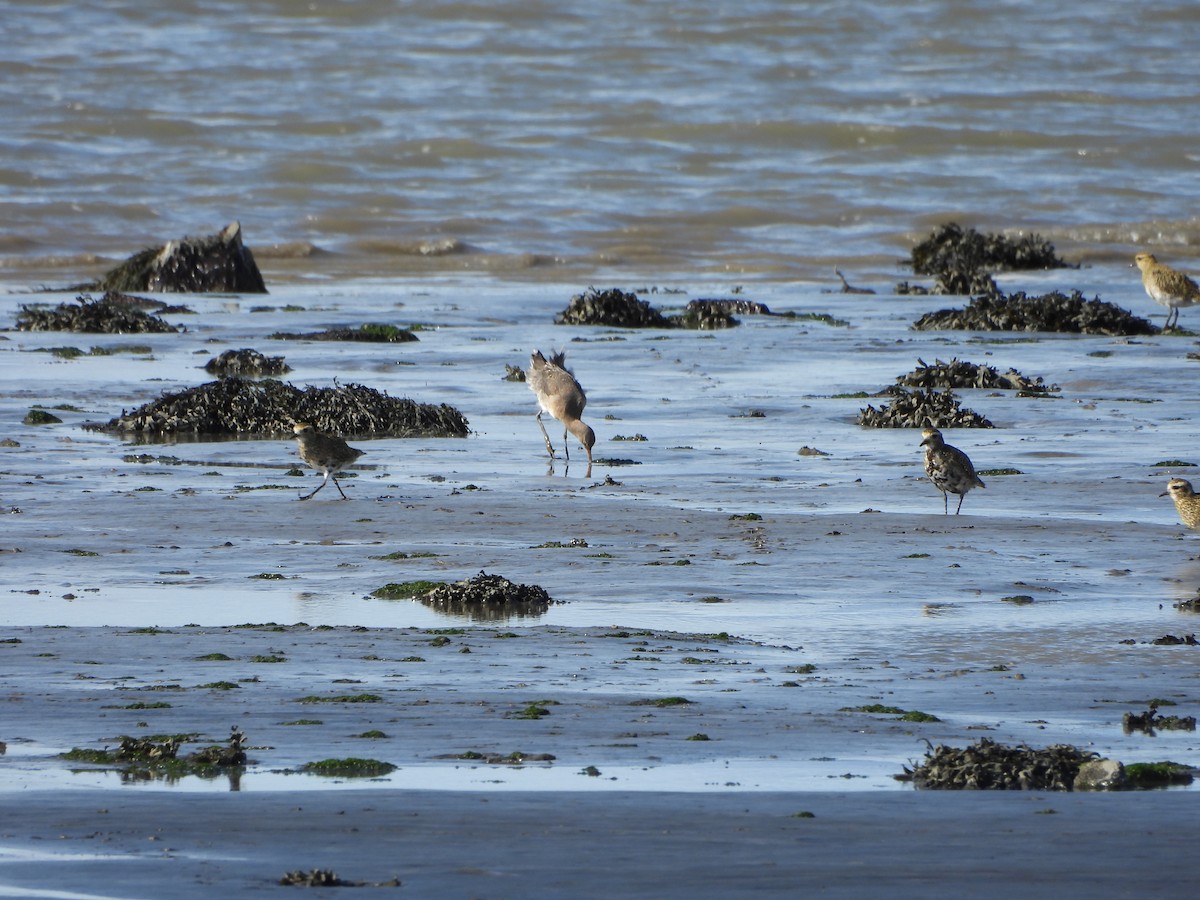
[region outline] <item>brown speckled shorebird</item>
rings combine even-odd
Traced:
[[[565,352],[561,351],[552,355],[548,361],[539,350],[532,353],[527,376],[528,387],[535,393],[539,407],[536,418],[543,434],[548,454],[553,459],[554,449],[541,418],[544,411],[564,424],[564,456],[569,461],[567,434],[573,434],[581,443],[587,454],[589,469],[592,463],[592,451],[595,441],[593,429],[580,420],[586,404],[586,395],[571,371],[565,368]]]
[[[1200,496],[1195,493],[1190,482],[1179,478],[1174,478],[1169,481],[1167,490],[1159,496],[1171,496],[1180,519],[1185,526],[1194,530],[1200,527]]]
[[[1164,264],[1158,262],[1154,255],[1147,253],[1140,253],[1135,256],[1134,263],[1141,271],[1143,285],[1147,294],[1156,302],[1168,308],[1167,320],[1163,327],[1166,331],[1177,326],[1179,309],[1200,302],[1200,288],[1195,281],[1186,275]]]
[[[294,423],[293,428],[299,447],[300,458],[310,466],[322,472],[324,479],[320,485],[310,493],[299,497],[300,501],[310,499],[332,479],[343,499],[348,499],[337,480],[336,474],[355,462],[365,451],[351,447],[341,438],[324,434],[316,430],[313,425],[306,423]]]
[[[921,446],[925,448],[924,467],[927,474],[937,488],[943,493],[944,505],[944,514],[948,514],[948,493],[960,495],[956,515],[960,513],[963,500],[967,492],[975,487],[985,488],[984,484],[979,478],[969,457],[959,449],[945,443],[941,433],[935,426],[923,429]]]

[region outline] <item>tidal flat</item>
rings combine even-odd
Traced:
[[[544,836],[564,802],[601,822],[628,811],[721,841],[732,824],[769,831],[763,855],[777,863],[822,827],[821,852],[851,864],[867,808],[894,821],[890,839],[872,831],[871,846],[900,852],[905,821],[951,842],[971,822],[1019,820],[1019,847],[980,827],[974,860],[1004,845],[1080,893],[1094,886],[1094,846],[1171,871],[1169,838],[1195,802],[1192,789],[1107,796],[1029,794],[947,798],[894,779],[932,743],[1066,743],[1125,762],[1198,762],[1194,732],[1124,733],[1122,717],[1157,701],[1165,713],[1196,714],[1197,647],[1160,641],[1196,632],[1196,615],[1176,607],[1200,588],[1196,543],[1160,492],[1196,465],[1192,335],[1142,337],[910,331],[911,322],[960,298],[829,294],[836,284],[622,286],[667,309],[692,297],[740,296],[796,316],[739,316],[740,326],[717,333],[572,327],[552,324],[579,286],[503,284],[464,276],[410,289],[383,283],[273,285],[269,298],[191,296],[182,334],[137,336],[147,353],[64,356],[45,349],[130,342],[127,337],[5,331],[0,349],[3,491],[0,677],[6,696],[0,806],[39,814],[6,819],[2,882],[18,885],[40,839],[103,810],[164,817],[145,829],[199,859],[207,841],[235,856],[234,837],[212,833],[231,805],[256,795],[277,839],[264,839],[257,863],[208,863],[239,884],[286,869],[335,865],[316,845],[284,840],[288,808],[346,812],[366,842],[396,839],[371,810],[411,807],[440,818],[500,806]],[[212,380],[202,366],[226,348],[284,356],[297,386],[352,382],[463,411],[472,430],[466,439],[349,439],[367,452],[335,490],[298,503],[320,476],[298,467],[294,440],[137,441],[87,429],[167,392]],[[955,358],[1043,377],[1059,390],[1035,398],[997,389],[955,391],[997,427],[946,431],[947,440],[970,453],[986,484],[948,517],[922,470],[918,431],[859,427],[857,412],[920,361]],[[127,779],[111,767],[68,764],[59,753],[114,745],[121,735],[193,735],[190,747],[223,741],[234,724],[245,733],[249,764],[235,776]],[[597,430],[596,465],[547,459],[529,390],[503,376],[536,349],[562,348],[590,398],[584,419]],[[487,615],[371,596],[385,584],[459,581],[483,571],[545,588],[554,602],[537,615]],[[1024,289],[1078,288],[1151,315],[1136,279],[1119,265],[1004,277]],[[268,339],[275,332],[305,332],[373,322],[413,328],[417,343],[374,345]],[[1040,855],[1031,847],[1056,816],[1089,833],[1093,849]],[[435,877],[433,861],[385,864],[348,851],[356,879]],[[365,757],[398,767],[367,779],[305,774],[307,763]],[[503,896],[503,876],[458,873],[454,884]],[[600,855],[612,862],[641,840],[632,828]],[[70,296],[9,294],[7,312],[24,302],[58,302]],[[31,408],[52,410],[62,424],[20,424]],[[112,895],[138,896],[139,874],[134,865]],[[696,845],[663,837],[660,863]],[[1131,816],[1147,824],[1146,838],[1124,845]],[[60,888],[96,863],[61,866]],[[751,827],[731,810],[762,812]],[[130,825],[108,832],[124,848]]]

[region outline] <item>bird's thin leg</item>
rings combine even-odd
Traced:
[[[553,447],[541,418],[541,412],[539,411],[536,416],[537,423],[543,434],[547,450],[550,457],[554,458],[554,452]]]
[[[564,445],[564,455],[566,460],[569,461],[569,442],[568,438],[569,434],[569,429],[568,431],[565,427],[564,432],[564,437],[563,441]]]
[[[944,508],[944,515],[948,515],[948,494],[943,490]]]
[[[300,500],[306,500],[310,499],[320,490],[324,487],[328,480],[329,477],[327,473],[325,478],[320,485],[309,494],[299,497]]]
[[[335,486],[339,491],[343,500],[348,500],[347,496],[341,488],[337,480],[336,475],[332,475],[332,480]]]
[[[958,505],[956,511],[956,515],[960,514],[961,510],[962,503],[965,497],[965,493],[959,495],[959,500]]]

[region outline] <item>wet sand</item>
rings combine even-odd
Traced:
[[[1088,898],[1193,897],[1194,797],[1181,794],[1105,795],[802,793],[747,794],[384,792],[346,790],[338,793],[190,795],[63,792],[39,794],[18,806],[19,827],[6,815],[0,858],[0,896],[79,898],[195,898],[268,895],[284,872],[327,867],[346,880],[379,883],[398,877],[401,897],[756,897],[813,893],[828,897],[1010,897],[1022,895]]]
[[[930,743],[1069,743],[1126,762],[1197,761],[1195,733],[1124,734],[1121,716],[1165,699],[1164,712],[1196,714],[1196,648],[1152,643],[1196,631],[1196,616],[1173,608],[1200,585],[1198,554],[1161,492],[1194,450],[1191,340],[910,334],[907,323],[945,298],[826,298],[816,290],[777,285],[760,292],[773,307],[844,313],[850,327],[754,318],[723,335],[614,333],[548,325],[569,291],[489,288],[469,302],[452,287],[405,295],[404,320],[434,323],[417,345],[385,349],[263,341],[266,332],[395,317],[392,288],[286,289],[272,298],[305,310],[251,314],[229,298],[198,298],[189,334],[147,337],[153,354],[60,360],[36,349],[91,342],[91,336],[8,334],[0,366],[17,389],[0,399],[14,446],[4,448],[0,681],[6,700],[0,730],[0,894],[154,897],[175,877],[179,896],[264,890],[287,869],[322,867],[359,881],[399,878],[420,896],[546,896],[785,893],[808,887],[832,895],[997,895],[1043,889],[1078,896],[1170,896],[1183,869],[1195,791],[1096,796],[1034,794],[955,796],[916,791],[893,778]],[[369,451],[343,483],[351,502],[328,491],[300,504],[319,476],[289,474],[295,442],[259,440],[137,446],[80,428],[174,387],[199,383],[211,341],[286,353],[298,385],[353,377],[397,395],[461,406],[473,424],[468,440],[350,441]],[[941,498],[922,474],[916,433],[855,427],[856,389],[875,390],[916,363],[954,354],[1060,383],[1056,400],[964,390],[964,404],[985,411],[1000,428],[947,435],[983,468],[1013,467],[967,498],[962,516],[941,516]],[[529,390],[500,380],[505,366],[576,336],[569,358],[589,391],[600,460],[589,476],[577,462],[548,471]],[[129,784],[57,756],[74,747],[111,747],[120,735],[194,734],[185,751],[224,740],[233,724],[247,733],[251,765],[237,778]],[[557,602],[543,616],[487,622],[368,596],[386,582],[463,579],[481,570],[544,587]],[[304,762],[353,756],[380,759],[399,768],[367,783],[297,773]],[[66,403],[63,426],[17,426],[29,406]],[[854,709],[876,704],[937,717],[920,723]],[[550,754],[520,766],[454,757]],[[330,701],[368,692],[379,702]]]
[[[459,629],[380,629],[260,625],[239,627],[103,628],[5,628],[2,646],[8,744],[0,803],[0,896],[121,897],[251,895],[294,869],[333,869],[343,879],[378,883],[397,877],[414,896],[657,896],[683,889],[696,896],[888,893],[893,896],[1008,896],[1025,889],[1082,897],[1143,896],[1186,896],[1195,794],[1179,791],[1116,795],[916,792],[891,778],[930,741],[964,745],[980,736],[1041,746],[1067,737],[1126,758],[1154,739],[1122,735],[1118,720],[1136,697],[1177,694],[1179,676],[1195,677],[1188,647],[1134,647],[1121,654],[1114,630],[1072,636],[1079,653],[1012,664],[1031,637],[987,635],[946,650],[900,648],[885,661],[871,653],[806,667],[805,649],[715,636],[633,629],[488,626]],[[70,747],[114,747],[121,734],[191,734],[181,753],[224,740],[232,724],[246,733],[250,766],[237,775],[123,783],[116,773],[57,757]],[[328,778],[299,772],[304,762],[349,757],[384,760],[400,768],[378,779]],[[872,702],[936,713],[940,722],[903,722],[898,716],[851,711]],[[1155,753],[1180,750],[1194,738],[1164,733]]]

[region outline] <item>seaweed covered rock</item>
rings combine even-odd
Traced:
[[[174,393],[169,393],[130,412],[125,412],[104,424],[89,426],[96,430],[147,435],[182,434],[292,434],[293,421],[311,422],[319,431],[347,436],[438,437],[466,437],[469,423],[458,410],[445,404],[434,405],[398,398],[356,383],[328,388],[307,387],[303,390],[275,380],[256,382],[233,376]]]
[[[986,270],[1039,270],[1068,267],[1067,263],[1058,257],[1052,244],[1036,234],[1030,234],[1015,240],[1004,235],[979,233],[973,228],[964,229],[956,223],[947,223],[936,228],[926,240],[919,243],[910,251],[914,273],[921,275],[940,275],[944,273],[970,273]]]
[[[910,769],[906,767],[903,779],[910,779],[917,788],[940,790],[1046,790],[1071,791],[1082,766],[1099,755],[1068,745],[1056,745],[1039,750],[1027,746],[1009,747],[983,737],[974,745],[961,749],[940,745],[927,751],[924,761]]]
[[[600,325],[627,328],[670,328],[671,324],[669,319],[645,301],[640,300],[635,293],[627,293],[615,288],[602,291],[590,287],[583,293],[572,297],[567,308],[555,317],[555,324],[576,325]]]
[[[731,314],[730,302],[707,300],[693,300],[688,303],[681,315],[668,317],[673,327],[677,327],[698,330],[716,330],[738,326],[739,322]]]
[[[677,328],[699,330],[713,330],[733,327],[739,324],[732,314],[771,315],[767,305],[743,299],[697,299],[689,302],[682,313],[667,316],[632,293],[623,292],[616,288],[600,291],[590,286],[583,294],[573,296],[567,308],[556,316],[555,323],[573,325],[600,325],[625,328]]]
[[[98,300],[88,295],[81,295],[72,302],[63,303],[52,309],[23,305],[16,321],[17,330],[30,331],[60,331],[80,333],[130,334],[135,333],[176,333],[181,329],[152,314],[147,313],[129,301],[138,299],[110,291]]]
[[[248,348],[233,350],[227,350],[207,362],[204,368],[209,373],[220,377],[239,376],[254,377],[282,375],[292,371],[282,356],[269,357],[256,350]]]
[[[1040,375],[1031,381],[1013,368],[1002,374],[994,367],[987,365],[979,365],[954,358],[948,364],[939,359],[931,366],[918,357],[918,368],[897,378],[897,384],[908,387],[923,388],[968,388],[1013,390],[1024,393],[1045,394],[1059,390],[1057,385],[1045,385]]]
[[[503,620],[513,617],[533,617],[543,615],[554,601],[544,589],[536,585],[516,584],[501,576],[481,573],[462,581],[435,587],[419,599],[422,604],[441,612],[463,616],[475,621]]]
[[[758,315],[769,316],[773,314],[767,305],[760,302],[734,298],[723,299],[697,299],[689,302],[688,307],[698,306],[702,305],[706,307],[722,309],[727,315]]]
[[[1159,333],[1159,329],[1147,321],[1118,306],[1095,298],[1088,300],[1077,290],[1068,296],[1056,291],[1043,295],[1030,297],[1023,292],[1006,295],[974,297],[964,309],[948,309],[927,313],[912,325],[913,330],[955,330],[1053,332],[1110,335],[1149,335]]]
[[[329,341],[387,343],[417,342],[419,338],[411,331],[390,324],[368,323],[355,328],[333,328],[318,332],[302,333],[277,332],[269,335],[269,339],[279,340]]]
[[[235,221],[216,234],[203,237],[186,237],[168,242],[160,247],[152,247],[135,254],[100,278],[90,289],[101,290],[202,293],[207,292],[268,293],[250,248],[243,245],[240,224]]]
[[[866,427],[889,428],[921,428],[932,426],[940,429],[969,427],[976,428],[993,428],[993,424],[985,417],[971,410],[962,408],[957,397],[949,390],[944,391],[920,389],[910,391],[897,386],[883,392],[895,398],[890,404],[884,404],[878,409],[869,404],[859,412],[858,424]]]

